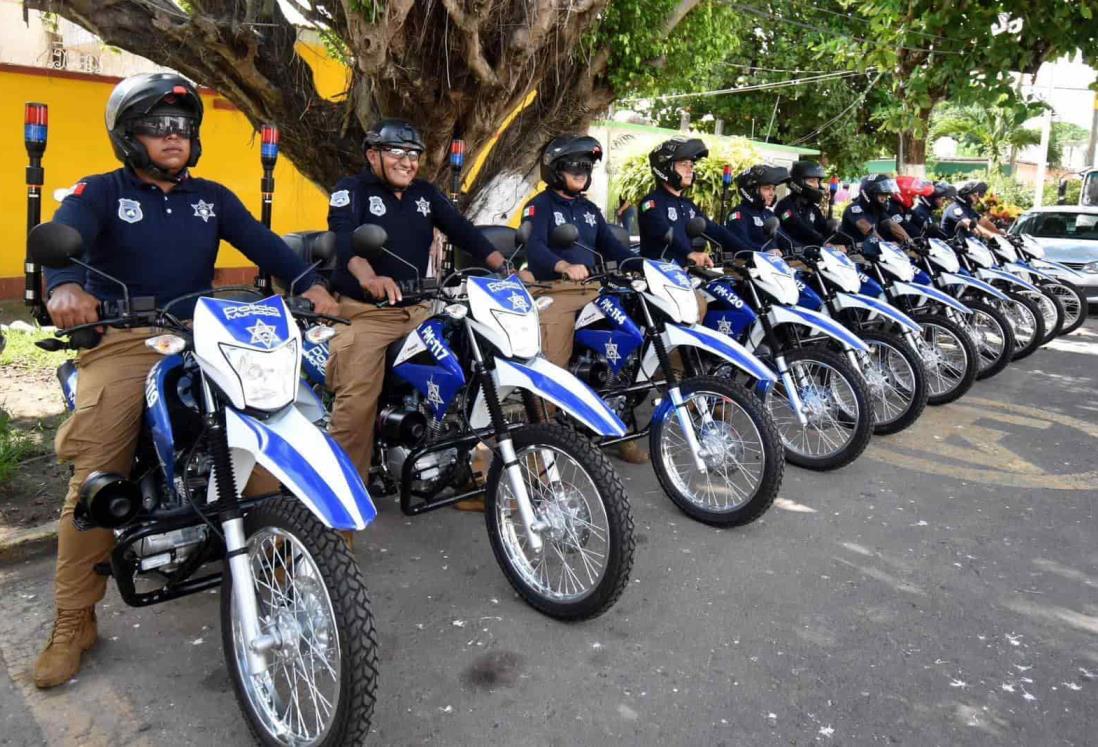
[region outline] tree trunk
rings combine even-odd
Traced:
[[[927,140],[926,135],[921,135],[910,132],[901,132],[900,137],[900,151],[902,159],[898,166],[899,174],[926,177],[926,160]]]
[[[361,147],[365,130],[379,115],[405,117],[419,126],[428,145],[419,175],[442,185],[447,175],[449,142],[456,135],[466,140],[467,164],[496,136],[499,125],[534,90],[538,94],[501,135],[469,192],[472,205],[499,201],[479,194],[489,184],[504,183],[514,190],[533,173],[533,154],[551,135],[582,130],[607,109],[614,96],[607,72],[611,50],[591,47],[589,33],[610,0],[388,0],[384,2],[297,0],[292,5],[344,47],[353,75],[344,101],[325,101],[316,91],[312,71],[294,49],[298,34],[276,3],[259,0],[189,0],[190,14],[169,0],[25,0],[26,7],[55,12],[98,35],[104,42],[137,53],[213,89],[236,105],[256,128],[267,122],[280,127],[282,152],[311,180],[329,190],[341,177],[361,169],[365,161]],[[692,10],[697,0],[682,0],[667,12],[668,32]]]

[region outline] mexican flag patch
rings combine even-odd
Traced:
[[[782,220],[787,220],[791,218],[792,216],[792,211],[790,210],[786,210],[781,216]]]
[[[646,211],[655,207],[655,203],[654,200],[647,200],[641,204],[641,210],[642,212]]]
[[[739,220],[741,219],[740,212],[736,211],[735,213],[734,211],[730,217],[730,220]]]
[[[528,205],[523,212],[523,218],[533,218],[535,214],[535,205]]]

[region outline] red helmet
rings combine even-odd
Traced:
[[[905,208],[909,209],[913,206],[916,196],[931,197],[934,193],[934,183],[921,177],[904,175],[896,177],[896,181],[899,187],[898,200]]]

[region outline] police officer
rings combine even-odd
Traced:
[[[945,182],[924,182],[914,184],[911,189],[910,208],[903,212],[902,227],[912,237],[948,238],[945,232],[933,220],[933,213],[940,209],[945,201],[955,199],[958,193],[953,186]]]
[[[351,321],[332,339],[325,381],[335,395],[330,428],[331,435],[346,451],[365,480],[369,480],[377,402],[384,381],[386,352],[390,344],[403,338],[429,317],[429,305],[405,303],[397,282],[426,275],[436,226],[458,246],[497,270],[504,265],[504,258],[432,183],[415,178],[425,145],[417,129],[407,121],[389,118],[379,120],[368,129],[364,143],[367,166],[360,173],[341,179],[330,196],[328,226],[336,234],[338,261],[332,277],[332,289],[337,292],[341,316]],[[382,226],[388,235],[387,250],[401,259],[387,255],[373,262],[353,255],[352,232],[366,223]]]
[[[953,201],[942,213],[941,228],[948,236],[956,235],[959,225],[982,237],[991,238],[1002,234],[990,221],[983,218],[977,207],[989,190],[989,186],[986,182],[971,180],[965,182],[957,188],[957,194]]]
[[[788,185],[790,192],[775,205],[774,211],[780,222],[783,234],[795,243],[794,252],[802,246],[822,246],[837,240],[827,228],[827,221],[819,205],[824,195],[823,180],[827,177],[823,167],[816,162],[808,160],[799,160],[792,165]]]
[[[650,166],[657,187],[640,201],[640,251],[646,258],[671,260],[685,266],[689,261],[701,267],[711,267],[713,262],[707,253],[694,247],[686,229],[688,222],[699,215],[706,220],[706,234],[721,244],[722,248],[732,252],[751,248],[726,229],[710,219],[684,192],[694,184],[696,161],[708,157],[708,150],[702,140],[677,136],[658,145],[649,155]],[[666,241],[667,229],[673,230],[670,245]]]
[[[840,227],[841,232],[855,242],[861,242],[866,238],[875,234],[887,240],[909,241],[909,236],[901,227],[902,214],[891,207],[893,194],[898,193],[899,188],[895,180],[884,174],[875,174],[862,178],[858,197],[844,210]]]
[[[747,248],[758,251],[771,242],[764,228],[766,220],[774,215],[769,206],[774,205],[777,186],[789,180],[789,172],[786,168],[757,164],[738,175],[735,180],[737,189],[742,201],[733,210],[726,223],[726,228]]]
[[[211,287],[220,240],[229,241],[263,269],[288,282],[308,268],[277,236],[254,219],[233,193],[220,184],[189,175],[201,155],[199,132],[204,107],[193,85],[176,74],[158,73],[133,76],[116,85],[107,103],[106,125],[114,151],[125,168],[81,180],[64,200],[53,220],[76,228],[84,238],[85,262],[125,282],[132,295],[156,296],[158,304]],[[62,684],[78,673],[82,653],[93,646],[97,638],[95,606],[105,594],[106,580],[94,567],[107,560],[114,543],[113,532],[105,529],[78,531],[71,520],[81,484],[94,470],[129,474],[141,424],[146,373],[161,357],[143,344],[155,330],[107,328],[97,346],[83,351],[76,357],[80,375],[75,412],[57,433],[57,457],[74,465],[59,524],[55,590],[56,618],[49,641],[34,665],[34,683],[42,689]],[[48,311],[56,327],[63,328],[98,321],[100,301],[120,298],[118,287],[75,266],[47,272]],[[313,274],[298,282],[319,313],[337,314],[337,304]]]

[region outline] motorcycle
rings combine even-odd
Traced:
[[[446,281],[417,276],[400,284],[406,303],[434,302],[436,313],[389,349],[387,372],[379,402],[373,472],[385,495],[398,494],[402,512],[411,516],[482,495],[486,499],[485,517],[491,548],[508,581],[527,604],[558,619],[588,619],[603,613],[618,599],[628,582],[635,547],[631,509],[621,481],[604,455],[573,429],[535,420],[538,398],[549,402],[602,437],[625,436],[625,425],[588,386],[541,356],[538,306],[519,277],[484,276],[478,267],[455,271]],[[380,226],[366,224],[355,230],[352,241],[355,252],[368,260],[394,255],[384,247],[388,236]],[[484,485],[474,484],[469,465],[471,452],[482,442],[491,446],[492,460]],[[323,389],[326,355],[314,352],[305,373],[312,386]],[[529,417],[508,420],[502,405],[514,391],[529,407]]]
[[[952,295],[973,312],[962,317],[966,330],[974,343],[979,357],[977,380],[986,379],[1004,370],[1012,359],[1016,342],[1013,330],[1007,315],[1013,302],[1006,294],[961,267],[957,252],[946,242],[938,238],[915,238],[908,248],[915,254],[917,269],[915,282],[933,286]]]
[[[1017,264],[1029,275],[1037,275],[1044,280],[1043,289],[1057,297],[1064,311],[1064,320],[1060,334],[1065,335],[1074,331],[1085,322],[1088,304],[1085,294],[1075,283],[1085,279],[1084,275],[1061,263],[1046,259],[1043,246],[1027,234],[1009,235],[1002,237],[1012,243],[1020,256]]]
[[[1020,289],[1019,293],[1028,297],[1038,305],[1045,323],[1045,334],[1040,344],[1047,343],[1061,334],[1065,319],[1065,312],[1058,296],[1050,292],[1045,285],[1044,273],[1026,265],[1021,259],[1012,243],[1000,238],[989,238],[987,243],[998,261],[1001,270],[1025,281],[1031,287]]]
[[[865,450],[873,431],[873,409],[862,376],[843,355],[851,352],[865,354],[869,348],[860,338],[827,316],[797,304],[800,293],[792,268],[781,258],[759,251],[741,252],[730,258],[723,257],[718,243],[704,233],[704,221],[691,220],[686,227],[688,235],[711,243],[724,272],[700,286],[708,303],[703,325],[735,339],[778,372],[778,383],[765,393],[765,402],[777,426],[790,463],[813,470],[832,470],[850,463]],[[720,378],[731,378],[736,372],[721,361],[713,361],[710,370]],[[767,220],[767,231],[773,236],[777,229],[777,218]],[[823,341],[838,344],[843,354],[828,349]]]
[[[579,243],[577,227],[567,223],[554,228],[549,243],[560,250],[578,245],[598,258],[596,270],[585,282],[600,284],[600,294],[580,311],[575,324],[575,347],[569,370],[592,386],[630,426],[626,436],[599,442],[604,447],[648,436],[652,464],[661,488],[687,516],[715,526],[740,526],[756,520],[771,506],[779,490],[785,465],[779,433],[764,406],[748,389],[725,378],[703,375],[692,352],[701,351],[737,371],[753,387],[767,391],[778,379],[774,372],[737,342],[698,324],[699,309],[694,284],[677,264],[638,257],[628,259],[613,267],[591,248]],[[656,406],[645,428],[638,427],[637,410],[656,392]],[[678,350],[684,374],[680,375],[671,361],[671,352]]]
[[[293,318],[338,321],[312,313],[302,298],[288,304],[279,296],[244,301],[215,298],[217,294],[248,292],[250,288],[225,288],[186,295],[157,308],[154,297],[131,297],[126,284],[81,261],[82,238],[74,228],[45,222],[29,232],[28,249],[35,262],[54,269],[74,263],[122,287],[122,301],[101,303],[101,320],[57,331],[58,338],[38,342],[46,350],[92,348],[99,342],[97,327],[158,329],[145,345],[163,356],[147,373],[144,418],[130,474],[92,473],[83,484],[73,518],[79,528],[113,529],[117,540],[107,568],[96,569],[113,577],[125,604],[144,607],[221,586],[221,637],[235,696],[254,735],[264,744],[359,744],[367,737],[374,705],[377,670],[376,638],[363,575],[345,542],[335,530],[363,530],[377,515],[367,491],[346,454],[302,412],[315,404],[308,390],[299,384],[302,338]],[[258,466],[282,483],[274,494],[242,496],[242,488]],[[75,408],[79,369],[69,360],[57,372],[69,409]],[[193,324],[186,324],[171,311],[185,303],[194,303]]]

